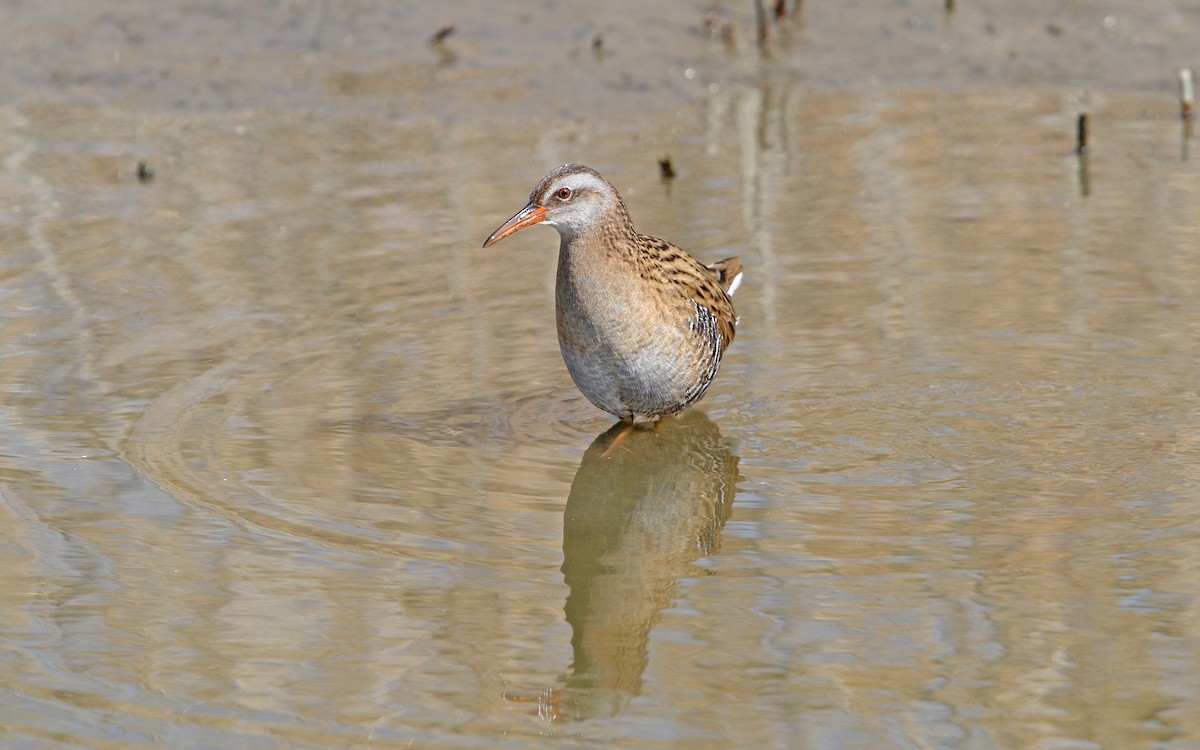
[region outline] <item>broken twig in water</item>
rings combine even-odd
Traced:
[[[763,5],[763,0],[755,0],[755,4],[757,28],[757,38],[760,51],[766,53],[769,37],[769,29],[767,19],[767,15]]]
[[[1194,100],[1193,79],[1191,68],[1185,68],[1180,69],[1178,76],[1180,84],[1181,117],[1185,120],[1191,120],[1193,117],[1193,104]]]
[[[1088,168],[1088,114],[1080,113],[1077,120],[1076,139],[1076,152],[1078,159],[1080,194],[1086,198],[1090,193],[1090,182]]]
[[[432,35],[428,38],[428,42],[431,47],[439,56],[441,65],[446,66],[454,63],[457,58],[456,54],[446,42],[449,37],[454,34],[456,29],[454,25],[448,25],[440,28]]]

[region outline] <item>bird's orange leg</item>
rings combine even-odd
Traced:
[[[629,420],[622,420],[622,427],[621,431],[617,433],[609,444],[601,454],[602,458],[610,455],[628,436],[635,428],[636,423],[631,419]]]

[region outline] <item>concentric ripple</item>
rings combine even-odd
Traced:
[[[517,498],[565,497],[582,449],[612,423],[576,392],[564,373],[548,372],[543,382],[528,385],[483,379],[474,384],[427,382],[415,368],[404,374],[385,358],[353,357],[320,336],[306,335],[221,362],[197,377],[181,383],[150,403],[131,435],[127,451],[130,460],[151,479],[182,500],[204,505],[243,524],[317,542],[446,560],[478,538],[479,531],[464,527],[461,513],[445,513],[447,508],[500,505]],[[463,392],[483,394],[475,397],[456,397]]]

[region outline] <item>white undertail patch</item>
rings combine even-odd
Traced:
[[[733,279],[728,288],[727,293],[730,296],[734,296],[733,295],[739,287],[743,278],[743,272],[739,271],[737,275]]]

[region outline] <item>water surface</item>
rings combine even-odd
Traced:
[[[0,516],[0,736],[13,747],[712,747],[1196,748],[1199,744],[1200,406],[1194,372],[1200,337],[1200,173],[1169,93],[1002,85],[974,91],[876,85],[838,91],[767,76],[728,84],[690,102],[591,122],[450,121],[285,109],[177,113],[54,103],[0,109],[0,292],[5,300]],[[553,324],[554,232],[533,228],[486,252],[478,247],[550,166],[584,160],[615,181],[641,230],[668,237],[706,260],[739,253],[749,272],[736,300],[742,324],[717,381],[699,408],[609,450],[611,421],[574,390],[558,353]],[[1094,142],[1085,162],[1072,151],[1075,116],[1091,113]],[[155,179],[139,184],[131,169],[140,157],[153,161]],[[680,177],[662,183],[655,161],[669,153]]]

